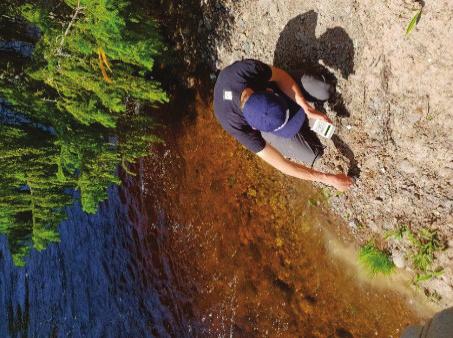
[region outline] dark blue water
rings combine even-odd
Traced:
[[[86,215],[78,202],[67,208],[67,219],[60,224],[61,242],[50,246],[42,252],[32,251],[25,268],[14,267],[5,236],[0,236],[0,337],[147,337],[190,336],[195,333],[193,326],[186,317],[188,300],[184,283],[177,278],[177,268],[166,251],[167,225],[162,212],[155,212],[151,217],[149,210],[155,210],[153,205],[145,205],[141,199],[140,185],[127,178],[122,188],[110,187],[108,201],[102,203],[96,215]]]

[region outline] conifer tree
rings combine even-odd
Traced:
[[[70,20],[66,25],[63,33],[59,24],[50,18],[45,9],[27,4],[22,9],[23,15],[41,29],[44,38],[38,43],[34,58],[37,69],[31,69],[29,75],[35,80],[44,82],[58,93],[55,97],[59,109],[69,113],[77,120],[86,125],[98,123],[106,127],[115,127],[118,119],[126,110],[125,101],[127,97],[155,103],[166,101],[166,97],[156,82],[145,78],[146,72],[151,72],[153,65],[153,58],[162,47],[154,26],[151,21],[144,20],[137,14],[132,14],[127,11],[128,3],[124,1],[112,0],[66,0],[65,2],[71,10]],[[136,31],[139,27],[141,35]]]

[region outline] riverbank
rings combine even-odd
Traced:
[[[349,172],[359,177],[356,186],[345,194],[337,194],[330,189],[323,189],[331,207],[344,220],[356,242],[362,244],[375,239],[381,247],[391,251],[398,266],[413,276],[431,277],[412,264],[411,256],[416,248],[406,239],[385,238],[387,234],[409,228],[416,236],[428,230],[436,233],[441,242],[434,254],[434,260],[427,269],[432,272],[442,270],[438,275],[416,284],[435,302],[442,307],[453,306],[453,274],[452,265],[453,251],[452,192],[451,139],[449,134],[453,127],[450,109],[453,56],[448,37],[452,30],[450,18],[451,4],[445,1],[425,4],[419,24],[409,35],[405,35],[406,26],[420,6],[418,2],[371,2],[355,3],[325,0],[312,4],[296,1],[275,1],[262,0],[250,2],[222,1],[221,5],[211,6],[209,2],[203,3],[208,14],[217,8],[228,14],[229,24],[223,40],[215,41],[215,52],[212,56],[215,69],[220,69],[235,60],[247,57],[257,58],[288,70],[312,67],[337,85],[338,97],[324,107],[337,126],[337,137],[326,143],[328,150],[319,167],[325,171]],[[204,25],[209,27],[216,16],[206,15]]]

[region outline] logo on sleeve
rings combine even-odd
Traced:
[[[223,95],[223,99],[225,100],[232,101],[233,99],[233,95],[232,91],[226,90],[224,90]]]

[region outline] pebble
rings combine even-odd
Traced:
[[[400,162],[398,166],[401,171],[408,174],[413,174],[417,172],[417,169],[409,160],[405,159],[401,161]]]
[[[439,172],[439,175],[445,178],[452,178],[453,176],[453,168],[448,167],[444,167],[444,168],[439,169],[438,174]]]
[[[353,219],[348,222],[349,227],[351,227],[353,229],[357,229],[358,227],[358,221],[355,219]]]
[[[400,251],[396,251],[396,250],[392,252],[392,258],[393,262],[397,268],[403,269],[406,265],[406,260],[404,255],[405,254]]]

